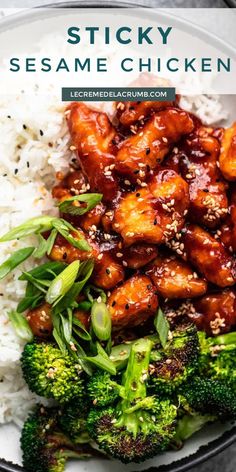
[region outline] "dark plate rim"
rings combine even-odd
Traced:
[[[233,444],[236,440],[236,426],[224,432],[221,436],[207,444],[199,447],[199,448],[196,452],[169,464],[149,468],[144,472],[184,472],[204,462],[218,454]],[[75,1],[71,2],[67,1],[55,4],[51,3],[47,5],[43,5],[43,8],[66,8],[70,7],[99,8],[135,8],[135,7],[150,8],[151,7],[146,7],[138,0],[134,3],[125,0],[116,2],[115,4],[110,0],[83,0],[81,1]],[[24,19],[29,17],[33,10],[41,6],[25,11],[22,13],[17,13],[1,20],[1,26],[6,27],[14,21],[18,19],[20,23]],[[5,472],[27,472],[24,468],[11,462],[9,462],[3,459],[0,459],[0,471]],[[229,47],[232,51],[232,45],[228,44],[213,34],[207,33],[207,36],[214,40],[216,40],[223,46]],[[236,6],[236,2],[233,0],[224,0],[228,5],[232,7]],[[206,34],[205,30],[193,24],[192,25],[198,32]],[[185,23],[185,19],[180,19],[180,22]],[[234,54],[236,50],[233,48]]]

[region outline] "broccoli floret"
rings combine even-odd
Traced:
[[[21,445],[23,456],[23,467],[29,472],[63,472],[68,458],[73,458],[82,459],[90,457],[91,455],[90,447],[82,445],[80,448],[74,446],[70,440],[57,428],[57,414],[56,409],[52,409],[38,406],[34,412],[30,414],[24,425],[21,436]]]
[[[84,395],[84,382],[81,376],[82,372],[80,365],[76,363],[72,357],[68,354],[64,354],[56,347],[52,344],[34,342],[26,344],[21,359],[21,364],[24,377],[31,391],[47,398],[53,398],[62,403],[67,402],[76,397],[80,397]]]
[[[178,420],[176,428],[176,432],[171,444],[174,449],[179,449],[183,446],[184,442],[201,429],[207,424],[213,421],[217,418],[213,415],[207,414],[201,414],[194,412],[192,414],[188,414],[183,416]]]
[[[235,389],[230,387],[229,384],[223,381],[199,377],[195,377],[191,382],[187,382],[185,386],[182,387],[182,394],[192,409],[202,414],[210,414],[221,420],[229,420],[236,419],[236,402]]]
[[[170,395],[174,393],[178,387],[190,377],[196,371],[198,364],[199,345],[196,327],[191,324],[181,326],[172,331],[172,336],[164,349],[153,350],[151,357],[151,363],[149,368],[150,374],[150,380],[149,385],[156,394],[165,394]]]
[[[105,451],[110,455],[126,463],[133,461],[140,462],[152,457],[167,448],[174,433],[175,429],[176,407],[168,400],[159,401],[155,396],[147,397],[147,392],[146,383],[148,376],[148,369],[150,358],[152,343],[149,339],[140,339],[133,344],[131,350],[126,370],[123,375],[121,388],[122,398],[116,405],[104,408],[92,408],[89,413],[87,423],[88,430],[91,437],[98,443],[99,447]]]
[[[236,363],[236,333],[234,332],[214,337],[207,337],[203,331],[198,333],[201,351],[199,362],[200,370],[203,375],[218,380],[223,380],[236,388],[236,371],[235,367]]]
[[[109,373],[101,370],[98,370],[90,379],[87,385],[87,389],[91,402],[98,407],[104,407],[112,404],[120,398],[120,387],[117,383]]]
[[[88,405],[86,401],[82,401],[79,399],[72,403],[66,404],[63,408],[59,413],[58,420],[59,425],[62,431],[76,444],[88,443],[90,440],[87,430],[87,421]]]

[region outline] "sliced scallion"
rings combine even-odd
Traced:
[[[28,247],[16,251],[5,261],[0,265],[0,279],[4,278],[6,276],[14,269],[32,255],[33,252],[35,248],[33,247]]]
[[[101,202],[103,196],[102,194],[94,193],[89,193],[87,194],[83,194],[74,196],[63,201],[63,202],[59,203],[59,208],[62,213],[66,213],[74,215],[82,215],[94,208],[97,204]],[[82,203],[86,203],[86,205],[81,207],[80,202]]]
[[[111,333],[111,317],[108,309],[105,303],[101,301],[102,302],[95,301],[92,306],[91,313],[91,322],[94,333],[97,337],[98,339],[102,341],[106,341],[110,339]]]
[[[11,310],[8,314],[9,319],[18,337],[22,339],[27,342],[31,342],[32,341],[34,337],[27,320],[23,315],[13,310]]]
[[[169,323],[164,314],[162,310],[159,307],[158,312],[154,320],[154,325],[156,329],[160,339],[160,343],[164,349],[166,345],[168,340],[168,335],[170,328],[170,327]]]
[[[44,215],[46,216],[41,216],[32,218],[28,220],[22,224],[11,230],[0,238],[0,242],[3,242],[12,240],[16,239],[20,239],[32,234],[35,234],[51,230],[53,226],[53,221],[58,219],[56,217],[52,217],[48,216]]]
[[[58,303],[62,298],[72,287],[77,277],[80,265],[80,263],[77,259],[68,266],[52,281],[46,294],[45,298],[48,303],[54,305]]]

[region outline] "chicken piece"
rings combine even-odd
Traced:
[[[222,173],[226,180],[232,181],[236,181],[236,121],[231,128],[225,129],[223,134],[221,151],[219,159],[220,169]]]
[[[228,332],[236,325],[236,294],[234,290],[223,290],[222,292],[214,294],[207,295],[198,300],[193,302],[193,305],[195,309],[195,313],[191,313],[189,316],[193,322],[197,325],[198,329],[203,330],[210,336]]]
[[[139,243],[141,244],[136,244],[131,246],[127,248],[122,248],[123,258],[123,264],[127,267],[132,269],[136,269],[140,268],[144,266],[150,262],[157,256],[157,252],[158,252],[157,248],[155,245],[147,244],[143,243],[143,244]]]
[[[143,275],[136,275],[125,281],[120,287],[118,287],[113,291],[108,299],[108,308],[110,312],[112,321],[112,325],[114,329],[122,329],[125,327],[132,327],[144,323],[147,319],[155,314],[158,306],[158,299],[155,293],[155,289],[152,283],[148,277]]]
[[[83,174],[81,170],[77,170],[79,171],[73,171],[68,174],[67,175],[58,185],[53,188],[52,193],[53,198],[55,198],[60,201],[62,201],[75,195],[77,195],[81,193],[85,193],[88,189],[89,187],[84,175]]]
[[[84,216],[77,217],[76,221],[78,226],[79,226],[84,230],[86,231],[95,230],[99,227],[102,221],[102,217],[104,214],[106,210],[106,208],[103,203],[98,203],[94,208],[83,215]]]
[[[139,101],[137,102],[118,102],[117,107],[117,111],[122,113],[118,113],[120,123],[124,126],[128,127],[132,125],[138,121],[142,124],[144,119],[148,116],[163,109],[167,107],[174,107],[174,102],[154,101]]]
[[[178,242],[176,248],[179,248],[180,253],[186,255],[187,260],[191,262],[202,275],[204,275],[207,280],[221,287],[232,286],[236,280],[235,262],[231,255],[227,252],[224,246],[220,241],[215,239],[211,234],[196,225],[191,225],[182,231],[182,237]],[[174,248],[174,244],[172,242],[172,248]]]
[[[127,246],[140,242],[155,244],[159,244],[172,238],[174,234],[180,230],[184,223],[184,216],[187,211],[189,203],[188,184],[177,174],[171,170],[161,170],[151,181],[147,187],[141,188],[135,192],[131,192],[123,196],[120,201],[114,214],[114,219],[112,224],[114,231],[120,233],[124,241]]]
[[[141,121],[149,115],[149,114],[169,106],[173,106],[174,102],[148,101],[129,102],[117,102],[117,115],[118,119],[123,126],[129,126],[133,124],[138,121]],[[147,73],[141,73],[138,78],[133,81],[129,86],[136,87],[171,87],[170,81],[165,79],[158,77],[153,74]],[[176,103],[178,100],[176,98]]]
[[[226,217],[228,209],[228,202],[226,192],[228,186],[222,178],[221,174],[218,167],[218,161],[220,150],[220,145],[219,140],[212,136],[214,130],[211,128],[206,128],[201,126],[190,135],[182,144],[179,148],[175,149],[174,157],[168,162],[174,164],[179,160],[179,170],[182,176],[189,184],[190,204],[189,216],[192,221],[200,223],[210,228],[215,228],[220,224],[221,220]]]
[[[76,260],[84,261],[90,259],[94,259],[95,265],[92,277],[93,282],[98,286],[106,290],[114,287],[124,279],[124,269],[121,263],[113,256],[109,246],[103,247],[96,239],[96,232],[88,236],[84,234],[79,230],[86,239],[91,247],[91,251],[83,251],[73,246],[61,236],[57,236],[56,240],[49,257],[53,260],[65,261],[66,263],[70,263]],[[94,235],[95,239],[92,239]]]
[[[151,170],[155,169],[159,163],[161,163],[165,156],[170,151],[170,147],[180,139],[184,135],[190,133],[193,129],[193,121],[188,113],[177,108],[170,108],[153,115],[140,132],[128,138],[123,142],[121,147],[117,154],[115,166],[117,172],[127,176],[130,181],[135,183],[141,181],[145,181]]]
[[[116,286],[116,285],[124,280],[124,267],[110,254],[109,250],[100,253],[99,261],[97,258],[94,271],[92,275],[92,280],[94,284],[104,289],[104,290],[108,290]]]
[[[229,213],[226,220],[219,230],[218,229],[217,234],[219,238],[229,250],[231,252],[236,252],[236,190],[233,190],[230,200]]]
[[[67,116],[69,129],[71,134],[73,145],[76,147],[83,172],[87,177],[92,191],[99,192],[102,190],[104,201],[111,201],[116,197],[118,190],[118,183],[114,176],[115,158],[113,154],[113,141],[116,133],[106,114],[90,109],[83,103],[76,102],[70,105]]]
[[[98,245],[83,233],[81,229],[77,229],[82,238],[86,239],[91,248],[91,251],[85,251],[75,247],[70,244],[64,237],[59,234],[57,236],[51,252],[49,258],[56,261],[62,261],[69,264],[76,260],[84,261],[92,258],[96,259],[99,254],[99,249]],[[71,232],[72,236],[76,239],[79,239],[76,233]]]
[[[159,294],[165,298],[173,299],[176,298],[191,298],[200,296],[206,293],[207,287],[206,281],[199,277],[197,273],[193,271],[193,270],[189,264],[176,257],[172,257],[158,256],[155,260],[147,269],[146,274],[150,277],[156,288]]]
[[[35,337],[36,336],[42,338],[47,338],[51,336],[53,329],[53,325],[51,317],[51,306],[47,303],[43,303],[43,304],[33,309],[29,310],[26,316],[27,319],[30,327]]]

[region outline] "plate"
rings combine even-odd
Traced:
[[[130,464],[122,467],[119,461],[95,460],[76,462],[70,462],[66,470],[68,472],[109,472],[112,466],[113,472],[120,472],[121,468],[129,472],[143,471],[156,472],[183,472],[211,457],[220,452],[231,444],[236,440],[236,426],[229,424],[222,425],[217,423],[203,429],[188,441],[180,451],[174,452],[167,452],[141,464]],[[20,432],[18,428],[11,424],[0,427],[0,461],[0,470],[8,472],[22,472],[19,442]],[[209,42],[221,51],[232,53],[232,47],[228,45],[223,41],[205,31],[197,26],[178,18],[175,13],[175,22],[179,25],[186,31],[197,37]],[[46,15],[43,11],[32,10],[13,15],[3,19],[0,23],[0,32],[8,30],[16,26],[20,26],[25,25],[29,22],[39,21],[41,17]],[[224,106],[228,112],[228,123],[235,119],[236,99],[236,95],[226,95],[221,97]],[[107,0],[101,3],[92,1],[86,1],[81,4],[77,2],[73,2],[73,6],[93,7],[105,7],[132,6],[127,2],[112,4]],[[146,10],[144,15],[156,15],[158,25],[158,17],[163,20],[166,20],[172,16],[165,11],[153,12]],[[64,3],[63,7],[72,6],[72,4]]]

